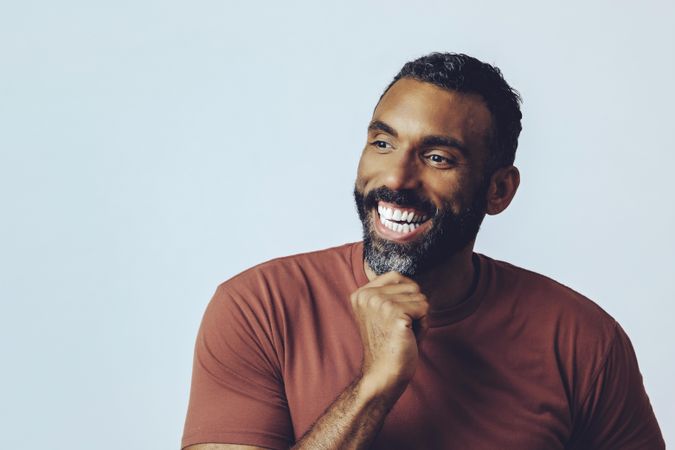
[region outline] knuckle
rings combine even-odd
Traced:
[[[368,296],[367,289],[361,289],[354,292],[351,296],[352,306],[356,308],[362,308],[367,305]]]
[[[396,320],[397,325],[402,329],[406,328],[410,326],[409,321],[403,318],[400,318]]]
[[[394,305],[392,301],[388,300],[385,300],[380,303],[380,309],[384,314],[388,314],[392,312],[394,309]]]
[[[381,304],[383,301],[380,294],[374,293],[376,294],[371,295],[367,300],[367,306],[371,308],[374,308]]]

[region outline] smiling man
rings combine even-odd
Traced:
[[[633,348],[621,327],[594,302],[549,278],[473,252],[474,242],[484,216],[498,214],[508,207],[519,186],[519,172],[513,165],[521,124],[519,98],[494,67],[462,54],[431,54],[406,64],[382,95],[368,126],[366,144],[359,164],[354,195],[364,232],[363,241],[334,248],[276,259],[249,269],[220,285],[208,306],[197,338],[189,409],[182,444],[191,449],[451,449],[661,449],[665,446],[642,381]]]

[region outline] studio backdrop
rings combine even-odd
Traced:
[[[589,297],[619,321],[633,341],[647,391],[667,442],[675,446],[675,326],[675,246],[673,110],[675,103],[675,5],[667,1],[478,2],[330,2],[138,1],[96,2],[5,1],[0,7],[0,320],[2,359],[0,415],[6,449],[177,449],[186,413],[195,336],[205,307],[218,284],[250,266],[275,257],[361,240],[361,230],[352,197],[357,162],[366,139],[366,127],[380,94],[404,62],[432,51],[464,52],[498,66],[523,98],[523,127],[516,159],[523,180],[514,201],[503,214],[485,219],[476,246],[477,251],[553,277]]]

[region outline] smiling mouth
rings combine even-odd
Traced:
[[[429,221],[429,216],[424,212],[413,208],[409,208],[402,206],[384,202],[378,202],[377,210],[380,224],[390,231],[386,234],[394,233],[399,236],[403,237],[408,235],[413,236],[420,227],[424,227]]]

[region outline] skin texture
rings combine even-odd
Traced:
[[[365,194],[383,185],[392,190],[412,189],[439,207],[448,202],[455,214],[468,205],[479,190],[484,179],[484,164],[489,151],[488,142],[492,125],[492,116],[479,95],[446,90],[431,84],[404,78],[393,85],[375,109],[371,123],[385,123],[391,132],[369,128],[367,143],[360,158],[355,188]],[[466,298],[474,275],[471,259],[474,241],[471,241],[466,247],[418,277],[422,290],[428,297],[432,309],[444,309]],[[486,214],[499,214],[510,204],[519,184],[519,172],[515,167],[509,166],[496,171],[490,179],[486,195]],[[464,149],[445,145],[424,145],[434,137],[444,137],[457,142]],[[365,264],[366,273],[371,280],[377,275]],[[371,219],[377,221],[377,212],[372,212]]]
[[[471,203],[478,191],[485,195],[485,214],[499,214],[510,204],[519,184],[519,172],[513,165],[499,169],[490,178],[487,189],[480,191],[492,124],[491,114],[479,96],[449,91],[430,84],[404,78],[394,84],[375,109],[358,169],[356,189],[365,194],[381,185],[393,190],[412,189],[436,205],[449,204],[455,213]],[[474,276],[472,257],[474,240],[465,247],[413,280],[395,272],[389,272],[378,276],[364,263],[369,282],[353,293],[350,298],[353,311],[359,327],[364,356],[360,375],[348,386],[293,448],[298,449],[364,449],[371,444],[390,410],[408,385],[416,370],[420,345],[427,330],[426,316],[430,310],[446,308],[464,299],[469,293]],[[223,444],[201,444],[188,449],[197,450],[254,449],[258,447]],[[369,220],[378,220],[377,211],[372,211]]]

